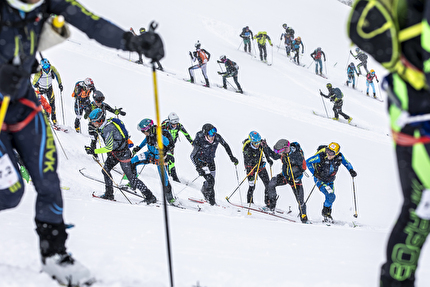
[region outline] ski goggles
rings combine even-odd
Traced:
[[[326,151],[327,155],[332,156],[336,155],[335,154],[335,152],[329,149],[326,149]]]
[[[290,151],[290,147],[289,145],[285,147],[278,150],[276,149],[274,149],[274,151],[276,154],[280,154],[284,152],[288,152]]]
[[[251,142],[253,146],[257,147],[260,146],[261,142],[262,141],[253,141],[255,142]]]
[[[215,127],[213,128],[212,129],[208,131],[208,135],[212,137],[217,133],[217,129]]]

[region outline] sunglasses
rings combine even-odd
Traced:
[[[208,135],[212,137],[216,134],[217,130],[215,127],[214,128],[209,131],[208,130]]]

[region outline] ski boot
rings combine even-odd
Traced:
[[[331,119],[338,121],[339,119],[335,117],[334,117]]]
[[[350,117],[349,117],[348,121],[348,125],[352,120],[354,118]]]
[[[302,214],[301,217],[301,222],[305,224],[308,223],[308,219],[306,214]]]
[[[324,216],[323,222],[333,223],[333,219],[331,215],[332,210],[331,207],[329,207],[323,206],[322,212],[323,218]]]
[[[376,93],[373,93],[373,96],[376,100]]]

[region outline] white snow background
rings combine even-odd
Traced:
[[[293,223],[262,214],[239,212],[234,208],[202,206],[202,211],[168,208],[170,229],[174,285],[181,287],[202,286],[331,286],[365,287],[378,285],[380,266],[383,262],[387,238],[400,210],[401,194],[386,110],[385,93],[381,103],[345,86],[346,66],[352,59],[349,55],[350,43],[346,35],[346,22],[350,7],[339,2],[326,0],[278,1],[150,1],[134,0],[122,1],[85,0],[81,3],[91,11],[112,21],[124,29],[146,27],[154,19],[160,24],[157,30],[164,41],[166,56],[162,61],[163,66],[177,75],[157,72],[158,87],[162,120],[174,110],[193,138],[205,123],[212,123],[227,142],[240,162],[236,170],[221,145],[217,150],[216,199],[220,205],[229,206],[225,199],[245,177],[242,152],[242,142],[252,130],[258,131],[272,147],[281,138],[300,142],[307,159],[314,154],[318,145],[336,141],[359,175],[355,179],[359,217],[355,219],[351,176],[341,165],[335,184],[336,201],[333,206],[333,217],[346,224],[328,227],[324,225]],[[110,106],[123,108],[128,114],[122,117],[135,143],[139,144],[145,136],[135,129],[138,122],[147,117],[155,120],[154,91],[151,69],[117,58],[118,53],[125,56],[130,54],[104,47],[73,28],[71,40],[46,52],[46,56],[60,73],[65,87],[63,97],[66,125],[70,127],[70,133],[56,132],[68,159],[57,142],[61,184],[71,188],[63,191],[65,222],[77,225],[68,231],[67,247],[74,257],[88,267],[99,281],[93,286],[170,286],[163,208],[128,203],[121,194],[115,191],[116,203],[91,198],[91,192],[104,193],[104,185],[86,179],[77,171],[85,166],[87,173],[102,179],[101,168],[84,152],[84,145],[89,144],[86,120],[82,120],[83,134],[73,132],[74,117],[72,91],[76,82],[90,76]],[[20,206],[0,213],[0,286],[57,286],[56,282],[40,271],[40,258],[34,222],[35,190],[29,183]],[[182,184],[172,183],[174,192],[185,205],[196,206],[187,200],[189,196],[200,197],[201,178],[183,188],[198,175],[189,158],[192,147],[181,134],[175,149],[177,171]],[[362,129],[313,115],[312,110],[325,113],[319,89],[327,93],[325,86],[328,81],[344,92],[344,109]],[[255,35],[260,31],[267,31],[275,46],[268,48],[270,67],[243,52],[239,33],[248,24]],[[193,50],[196,40],[212,55],[207,69],[212,88],[193,85],[182,80],[189,77],[187,69],[191,64],[188,52]],[[305,44],[305,52],[302,61],[307,67],[300,67],[289,61],[282,48],[277,51],[283,22],[293,27]],[[222,84],[216,60],[224,54],[239,65],[239,81],[246,94],[242,95],[216,88],[215,83]],[[329,80],[316,76],[309,54],[320,45],[327,56],[326,69]],[[140,177],[160,199],[161,187],[156,166],[147,166]],[[297,205],[290,186],[276,188],[279,195],[278,208],[285,209],[291,206],[294,216],[298,214]],[[320,221],[324,196],[315,189],[308,202],[308,216],[311,220]],[[417,275],[417,286],[430,286],[430,275],[422,271],[430,269],[429,250],[424,248]],[[230,200],[237,203],[246,198],[247,185],[247,180]],[[263,204],[263,185],[259,179],[254,196],[256,204]],[[55,82],[57,117],[62,121],[61,98]],[[304,177],[305,199],[314,185],[312,178]],[[372,59],[369,65],[381,79],[385,73]],[[273,176],[282,171],[279,161],[273,165]],[[360,76],[358,89],[365,89],[364,79]],[[324,100],[327,110],[332,115],[331,102]],[[120,183],[120,174],[112,173],[116,181]],[[197,82],[203,79],[198,69]],[[361,226],[350,228],[353,221]]]

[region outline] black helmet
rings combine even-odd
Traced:
[[[204,124],[202,128],[202,131],[205,136],[208,135],[213,136],[217,131],[217,130],[212,124],[208,123],[206,124]]]
[[[195,43],[195,48],[198,49],[200,49],[201,45],[201,44],[198,40],[196,44]]]
[[[281,139],[277,141],[277,142],[274,146],[274,152],[277,153],[281,153],[285,151],[285,149],[289,147],[290,146],[290,142],[288,140],[284,139]]]
[[[331,89],[332,88],[332,84],[331,83],[327,83],[326,87],[328,88],[326,89]]]
[[[146,29],[143,27],[142,26],[139,30],[140,34],[142,34],[146,32]]]
[[[96,90],[93,95],[94,100],[97,102],[99,102],[99,103],[104,101],[105,99],[105,97],[101,91],[97,90]]]

